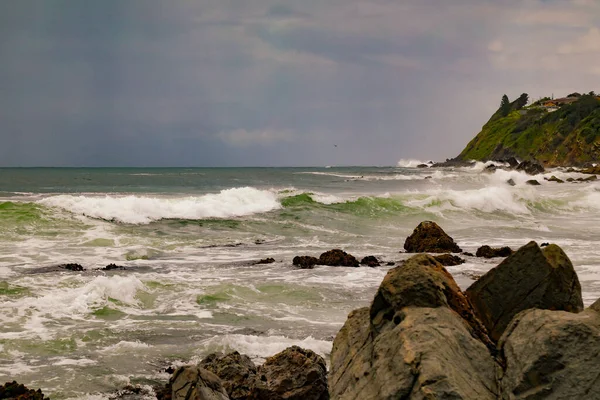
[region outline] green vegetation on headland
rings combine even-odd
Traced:
[[[500,107],[483,127],[480,133],[470,142],[456,159],[461,161],[476,160],[481,161],[506,159],[512,157],[524,160],[536,160],[546,166],[579,166],[600,160],[600,96],[592,92],[584,95],[574,93],[559,99],[544,98],[527,105],[529,96],[525,93],[511,103],[504,94]]]

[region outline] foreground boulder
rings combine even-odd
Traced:
[[[219,378],[213,373],[197,366],[185,366],[177,369],[172,376],[168,385],[171,389],[171,400],[228,400],[229,398]]]
[[[557,245],[550,245],[541,250],[537,243],[532,241],[507,258],[500,264],[488,272],[467,289],[466,294],[480,321],[484,324],[492,339],[498,340],[514,316],[521,311],[531,308],[558,310],[577,312],[583,310],[583,304],[580,284],[571,262],[565,253]]]
[[[438,399],[496,399],[495,362],[485,344],[490,344],[484,328],[474,317],[468,302],[448,272],[431,256],[423,254],[412,257],[401,266],[389,271],[379,289],[371,307],[353,311],[334,341],[331,357],[330,380],[330,393],[333,399]]]
[[[221,380],[228,395],[231,400],[243,400],[249,398],[255,382],[257,368],[248,356],[242,355],[238,351],[225,355],[218,353],[211,354],[201,361],[199,366],[217,375]]]
[[[320,255],[318,265],[336,266],[358,267],[359,263],[357,259],[353,256],[340,249],[334,249],[323,253]]]
[[[493,248],[487,245],[484,245],[477,249],[476,254],[477,257],[489,258],[502,257],[507,257],[513,254],[513,250],[509,247]]]
[[[255,385],[250,399],[259,400],[325,400],[329,399],[326,364],[323,358],[310,350],[303,349],[297,346],[292,346],[272,357],[268,358],[264,364],[259,368]]]
[[[430,252],[431,253],[444,253],[448,252],[459,253],[462,251],[450,236],[446,234],[442,228],[434,222],[430,221],[425,221],[420,223],[406,240],[404,244],[404,248],[407,252],[412,253]]]
[[[525,311],[516,316],[500,340],[499,345],[502,349],[506,359],[506,369],[501,379],[502,399],[600,399],[600,375],[598,369],[600,362],[600,316],[593,306],[579,314],[565,312],[534,309]]]
[[[28,388],[22,384],[18,384],[15,380],[11,382],[6,382],[4,385],[0,386],[0,399],[30,400],[43,400],[48,398],[44,396],[40,389],[34,390]]]

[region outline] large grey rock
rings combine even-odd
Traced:
[[[468,323],[473,333],[477,337],[491,349],[496,348],[489,339],[485,328],[475,316],[471,306],[451,275],[434,257],[426,254],[419,254],[405,261],[403,265],[389,270],[377,291],[370,309],[371,324],[375,330],[382,330],[392,320],[395,313],[405,307],[411,306],[424,307],[449,307]]]
[[[203,359],[199,366],[212,372],[220,378],[225,389],[231,400],[244,400],[249,397],[255,383],[257,368],[248,356],[243,355],[236,351],[226,355],[215,353],[209,355]]]
[[[330,391],[332,398],[341,400],[360,399],[491,399],[496,399],[495,362],[488,346],[492,346],[483,326],[477,321],[466,299],[449,273],[431,256],[423,254],[412,257],[401,266],[389,271],[382,283],[370,308],[364,308],[353,311],[334,341],[331,357],[330,378]]]
[[[595,308],[590,308],[578,314],[561,311],[554,311],[534,309],[525,311],[517,315],[505,332],[499,343],[506,360],[506,369],[501,381],[502,399],[521,399],[525,400],[544,399],[600,399],[600,317],[597,303]]]
[[[478,318],[483,322],[492,339],[498,340],[514,316],[521,311],[532,308],[578,312],[583,311],[583,304],[580,284],[571,262],[565,253],[556,245],[549,245],[542,250],[536,243],[532,241],[507,258],[497,266],[484,275],[466,290],[466,294],[472,305]]]
[[[405,241],[404,248],[407,252],[412,253],[428,252],[433,253],[441,253],[452,252],[458,253],[463,252],[450,236],[446,234],[442,228],[434,222],[430,221],[423,221],[417,226],[413,232]]]
[[[195,366],[185,366],[177,369],[172,376],[169,382],[171,389],[171,396],[172,400],[230,400],[219,378],[211,372],[202,368]]]
[[[310,350],[303,349],[297,346],[293,346],[267,359],[265,363],[259,368],[255,385],[250,399],[257,400],[329,400],[326,364],[323,358]]]
[[[495,362],[484,345],[472,336],[468,325],[450,309],[446,307],[431,308],[405,307],[394,316],[393,326],[377,335],[370,328],[368,309],[364,308],[351,313],[347,322],[335,339],[331,356],[330,387],[331,398],[336,400],[449,399],[496,399]]]

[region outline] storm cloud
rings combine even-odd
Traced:
[[[455,156],[496,109],[504,92],[512,99],[526,91],[532,98],[600,89],[600,2],[593,0],[460,0],[451,2],[439,0],[341,0],[292,2],[279,0],[202,0],[198,1],[118,0],[91,1],[23,0],[0,3],[0,166],[271,166],[294,165],[393,165],[401,158],[440,159]]]

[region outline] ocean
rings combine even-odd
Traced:
[[[421,162],[408,160],[391,167],[271,168],[0,168],[0,383],[14,379],[55,399],[78,398],[103,399],[127,385],[149,386],[169,378],[164,368],[199,361],[210,352],[238,350],[259,362],[293,344],[316,351],[327,359],[333,339],[351,310],[368,305],[390,266],[349,268],[318,266],[311,270],[294,269],[291,262],[295,255],[318,255],[338,247],[360,258],[371,254],[386,262],[396,263],[411,256],[403,252],[403,241],[422,220],[436,221],[465,251],[474,253],[480,245],[519,247],[532,240],[559,244],[571,258],[582,284],[584,302],[587,306],[600,296],[600,182],[556,184],[543,179],[555,175],[564,180],[586,176],[559,169],[534,177],[542,186],[526,185],[531,177],[516,171],[484,172],[484,163],[466,168],[415,168]],[[466,264],[448,268],[463,289],[500,261],[466,257]],[[63,263],[80,263],[86,271],[71,271],[55,268]],[[99,270],[112,262],[126,270]],[[276,260],[272,264],[255,264],[268,256]]]

